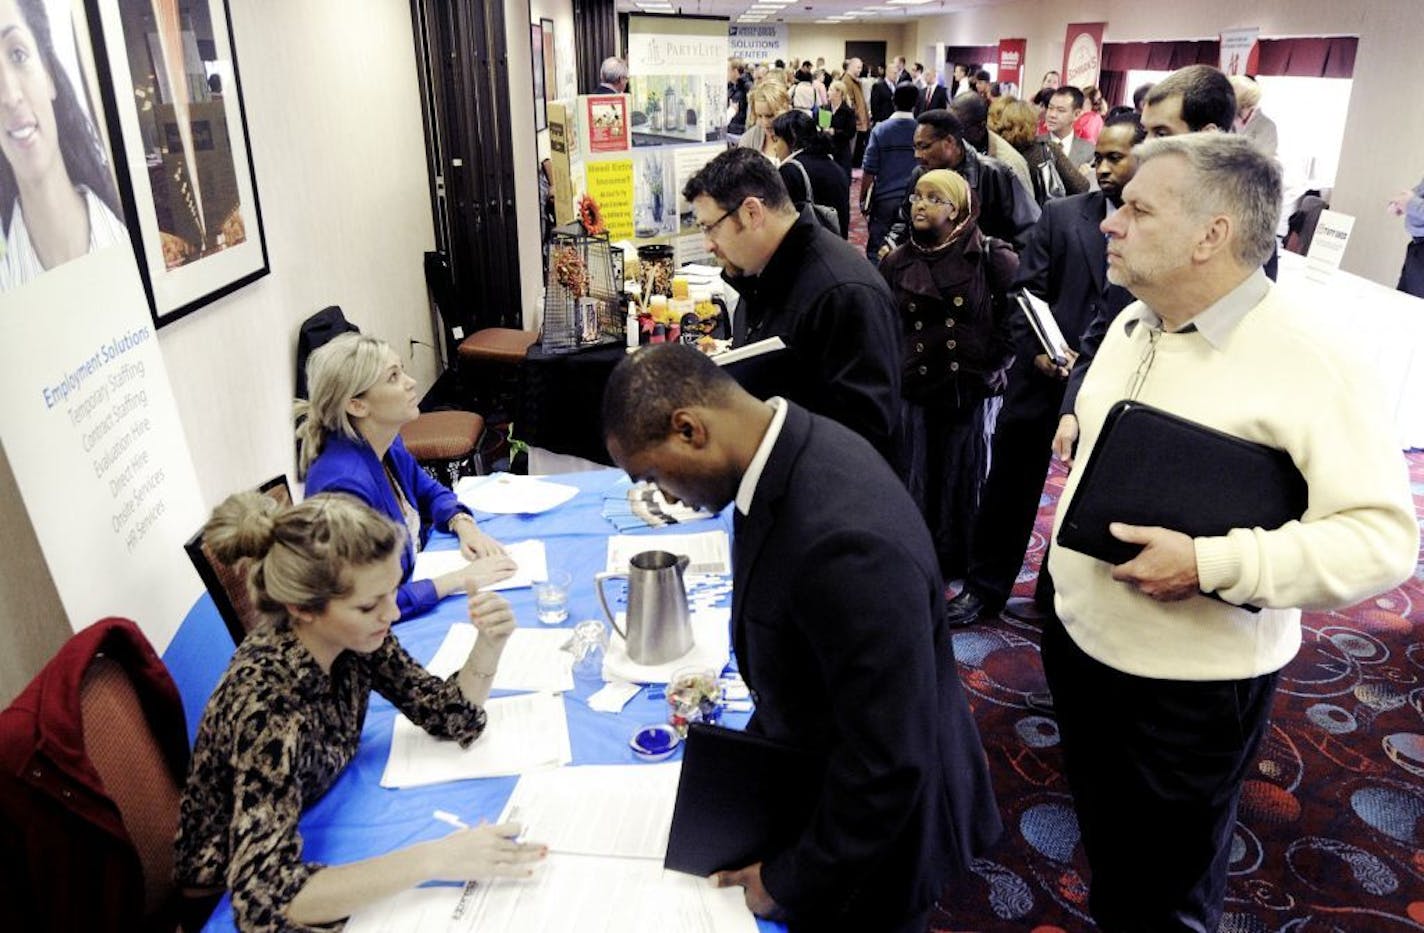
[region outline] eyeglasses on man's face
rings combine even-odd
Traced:
[[[726,219],[739,210],[741,205],[740,204],[735,207],[726,211],[716,220],[709,224],[699,223],[695,225],[703,237],[710,238],[718,226],[723,223]]]

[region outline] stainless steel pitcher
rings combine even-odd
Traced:
[[[694,646],[683,576],[690,557],[662,551],[645,551],[632,556],[628,572],[599,572],[595,578],[596,589],[607,621],[624,637],[630,659],[637,664],[656,665],[673,660],[687,653]],[[605,596],[604,581],[619,578],[628,580],[627,631],[619,629]]]

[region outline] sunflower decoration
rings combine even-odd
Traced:
[[[606,233],[606,228],[599,204],[595,199],[585,193],[580,196],[578,203],[579,218],[587,234],[594,235]]]

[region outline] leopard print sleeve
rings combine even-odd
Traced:
[[[429,673],[410,656],[393,636],[388,635],[383,645],[364,660],[368,667],[373,688],[389,700],[414,723],[433,736],[455,740],[463,747],[468,747],[483,731],[487,722],[484,710],[466,700],[457,683],[458,672],[443,680]]]

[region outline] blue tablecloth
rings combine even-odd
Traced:
[[[389,753],[395,712],[390,703],[374,693],[356,758],[322,799],[310,805],[300,823],[305,859],[330,864],[347,863],[448,834],[450,827],[431,818],[436,808],[454,812],[470,824],[496,820],[515,785],[517,778],[467,780],[418,788],[386,789],[379,784]],[[503,543],[538,537],[545,542],[549,568],[570,571],[572,578],[567,629],[582,619],[603,618],[592,579],[606,561],[606,538],[615,531],[601,515],[603,492],[626,479],[621,471],[607,470],[550,477],[554,481],[579,487],[578,496],[545,514],[529,516],[481,516],[481,527]],[[650,698],[646,687],[617,715],[593,712],[586,699],[603,681],[577,680],[575,690],[564,696],[574,764],[637,764],[627,742],[639,725],[666,720],[665,700]],[[195,733],[205,703],[225,669],[234,648],[210,600],[206,596],[192,609],[164,656],[183,697],[191,735]],[[466,620],[464,595],[446,599],[430,614],[398,625],[394,630],[401,643],[418,660],[426,664],[434,655],[452,623]],[[730,511],[714,518],[664,529],[647,529],[647,535],[731,529]],[[521,626],[538,627],[531,590],[506,591]],[[227,932],[235,928],[229,899],[225,896],[205,929]],[[455,547],[452,536],[436,534],[430,548]],[[743,727],[747,714],[727,714],[726,724]],[[758,921],[762,931],[784,931],[783,925]]]

